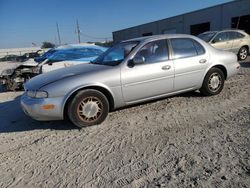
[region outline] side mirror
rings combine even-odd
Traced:
[[[138,56],[133,58],[133,62],[135,65],[144,64],[145,62],[145,58],[141,56]]]
[[[136,65],[143,64],[145,63],[145,58],[141,56],[137,56],[139,57],[135,57],[131,60],[129,60],[128,65],[128,67],[132,68],[133,67]]]

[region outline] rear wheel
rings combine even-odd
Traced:
[[[238,56],[239,60],[245,60],[247,58],[248,54],[248,49],[245,47],[241,47],[238,53]]]
[[[72,123],[81,128],[88,126],[96,125],[102,123],[106,118],[108,114],[109,110],[109,103],[105,95],[102,93],[96,90],[90,89],[86,89],[88,90],[83,90],[77,93],[75,97],[69,102],[68,109],[68,116]]]
[[[225,78],[223,72],[218,68],[211,68],[206,75],[204,80],[203,83],[201,90],[200,88],[201,93],[207,96],[215,95],[219,94],[222,90],[224,86],[224,82]]]

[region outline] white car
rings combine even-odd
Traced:
[[[245,32],[241,30],[231,29],[230,30],[216,31],[209,31],[198,35],[198,37],[207,42],[214,47],[218,49],[220,49],[230,51],[236,54],[237,54],[239,60],[245,60],[247,57],[249,52],[250,44],[250,36]]]

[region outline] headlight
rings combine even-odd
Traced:
[[[36,92],[37,91],[27,91],[27,96],[32,97],[30,98],[35,98]]]
[[[48,93],[45,91],[27,91],[27,96],[31,97],[32,98],[47,98],[48,97]]]
[[[6,69],[2,71],[1,75],[8,76],[8,75],[12,75],[15,69]]]
[[[34,73],[39,74],[40,72],[41,67],[39,66],[34,67],[32,69],[32,73]]]

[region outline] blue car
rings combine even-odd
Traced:
[[[7,90],[13,90],[22,89],[25,82],[36,75],[54,70],[71,66],[78,64],[87,63],[95,59],[107,50],[107,48],[95,45],[87,44],[76,44],[74,45],[68,45],[55,48],[51,49],[41,56],[33,60],[33,59],[19,64],[11,69],[5,70],[0,74],[0,81],[6,85]]]
[[[51,55],[43,62],[39,65],[41,72],[39,73],[43,73],[47,72],[61,68],[68,67],[74,65],[85,63],[89,63],[89,62],[94,60],[104,52],[108,49],[106,48],[94,45],[90,45],[88,46],[82,46],[65,49],[62,49],[56,52],[55,52]]]

